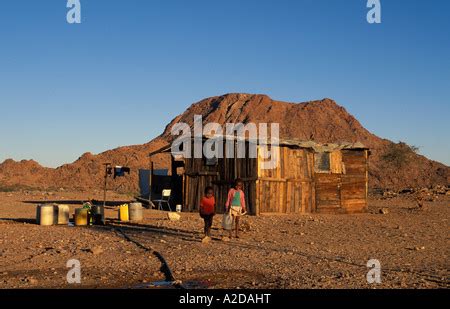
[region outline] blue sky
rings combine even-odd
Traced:
[[[167,123],[191,104],[206,97],[232,92],[265,93],[278,100],[299,102],[330,97],[345,107],[368,129],[379,136],[420,146],[422,154],[450,165],[450,17],[450,2],[446,0],[421,1],[395,0],[382,0],[382,25],[369,25],[366,20],[366,0],[190,0],[127,0],[120,1],[82,0],[82,25],[71,25],[66,22],[66,0],[29,1],[5,0],[0,5],[0,106],[3,117],[0,123],[0,161],[11,157],[17,160],[33,158],[44,165],[53,167],[74,161],[85,151],[96,153],[119,146],[144,143],[161,133]]]

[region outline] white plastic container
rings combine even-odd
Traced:
[[[143,208],[141,203],[133,203],[129,204],[129,217],[130,221],[138,222],[143,221]]]
[[[46,204],[48,205],[38,205],[37,207],[36,214],[36,218],[37,224],[38,224],[42,226],[51,226],[55,224],[56,224],[57,220],[55,214],[55,209],[54,205],[50,205]]]
[[[68,205],[56,205],[55,208],[55,210],[57,218],[57,223],[55,224],[62,225],[68,225],[69,221],[70,214],[70,210]]]

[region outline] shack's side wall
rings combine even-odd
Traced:
[[[368,208],[368,154],[368,150],[354,151],[356,150],[343,150],[342,152],[343,164],[345,168],[345,174],[342,174],[341,187],[341,204],[346,213],[365,212]]]
[[[205,159],[185,159],[184,190],[184,204],[187,211],[197,211],[199,207],[200,201],[204,195],[204,191],[207,186],[214,186],[216,202],[216,213],[223,213],[228,192],[233,185],[236,178],[242,178],[244,182],[244,191],[246,199],[247,211],[251,214],[256,214],[256,207],[255,203],[256,195],[257,163],[257,159],[250,159],[247,154],[245,159],[219,159],[217,165],[212,166],[208,166]],[[248,143],[245,150],[248,154]],[[224,143],[224,148],[226,151],[226,146]]]
[[[342,176],[341,174],[325,173],[316,173],[315,176],[316,198],[316,211],[320,213],[336,213],[342,211],[341,202],[341,195],[340,188]]]
[[[336,152],[331,155],[331,173],[315,173],[316,198],[317,208],[317,212],[322,213],[355,213],[367,211],[368,175],[368,150],[341,150],[339,156]]]
[[[315,199],[313,174],[314,172],[314,155],[310,149],[298,149],[286,147],[272,147],[272,156],[275,150],[277,166],[273,169],[263,169],[263,163],[268,161],[264,159],[264,152],[262,148],[258,148],[258,179],[256,183],[256,214],[281,213],[305,213],[314,212],[315,208]]]

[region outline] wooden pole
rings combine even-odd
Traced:
[[[108,169],[111,165],[111,163],[104,163],[105,169],[104,186],[104,192],[103,203],[103,207],[107,206],[106,205],[106,198],[107,184],[107,180],[109,175],[108,174]]]
[[[154,163],[152,159],[150,159],[150,167],[149,184],[149,200],[151,203],[152,199],[152,193],[153,181],[154,167]]]

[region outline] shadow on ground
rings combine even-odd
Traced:
[[[90,202],[94,205],[103,205],[103,201],[94,200],[88,201],[90,200],[39,200],[41,201],[33,200],[26,200],[21,202],[28,204],[54,204],[75,205],[81,205],[89,201]],[[110,206],[113,207],[125,204],[128,204],[134,202],[129,200],[127,201],[106,201],[106,206]]]

